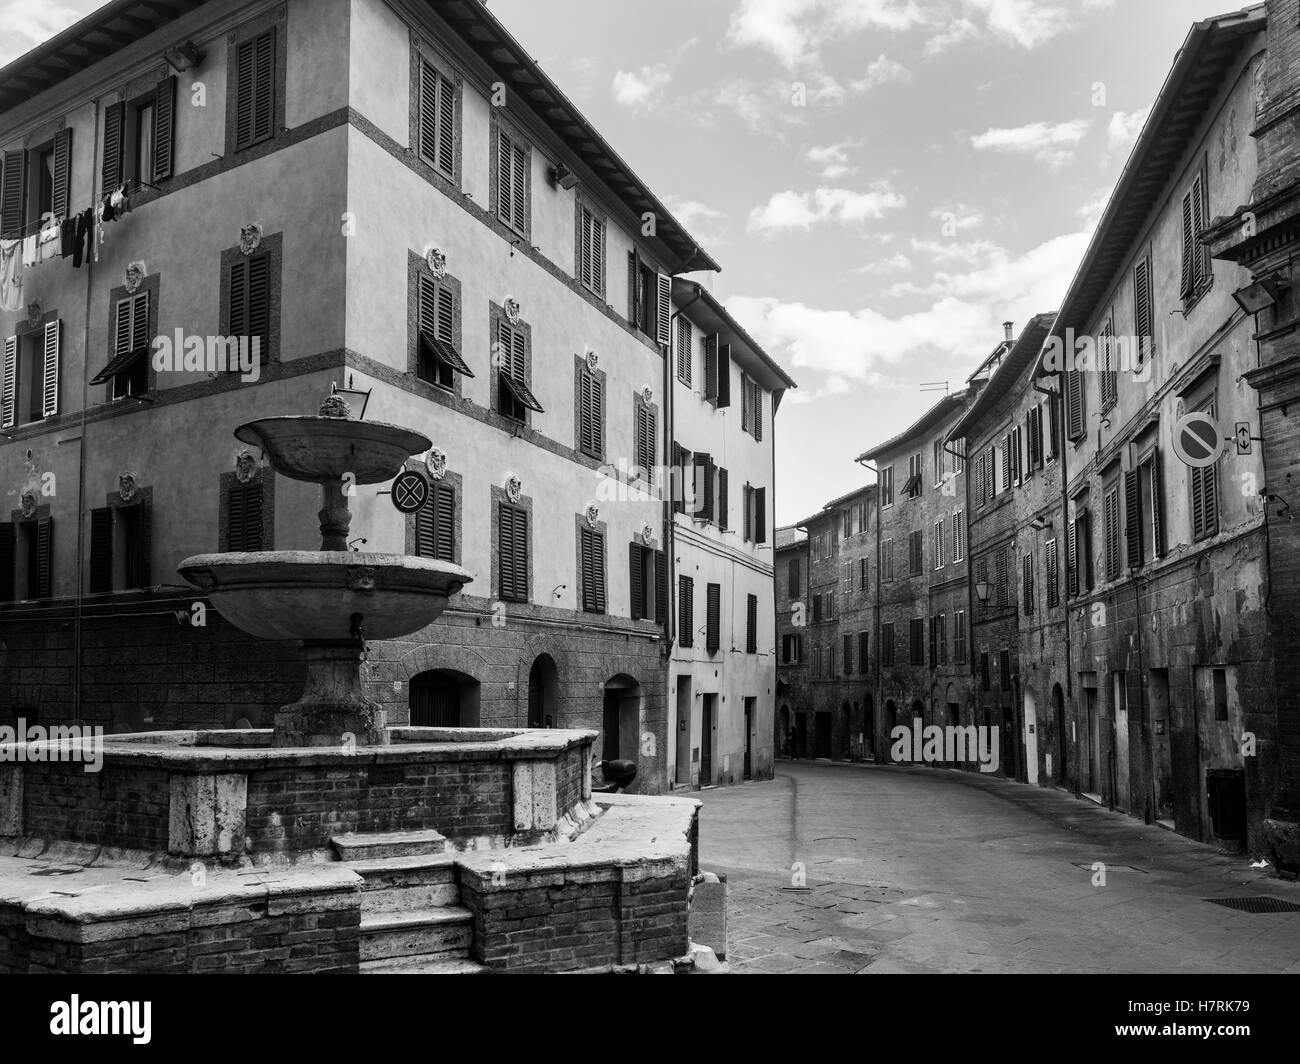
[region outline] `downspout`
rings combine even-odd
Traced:
[[[876,521],[876,578],[874,582],[875,596],[875,608],[873,612],[873,637],[875,648],[874,658],[875,700],[873,727],[873,750],[877,764],[881,763],[886,744],[880,740],[879,723],[882,719],[883,703],[880,636],[881,584],[881,501],[878,469],[859,458],[854,462],[876,475]]]
[[[664,502],[664,532],[667,598],[663,639],[665,659],[671,655],[676,636],[677,592],[675,574],[675,526],[672,494],[673,488],[671,472],[669,478],[669,496]],[[672,463],[672,446],[675,441],[675,393],[673,388],[672,357],[672,325],[683,312],[702,298],[701,287],[697,283],[695,296],[684,305],[671,314],[669,332],[670,342],[664,351],[663,384],[665,410],[664,441],[665,465]],[[678,470],[677,490],[682,490],[681,478],[685,476],[684,470]]]

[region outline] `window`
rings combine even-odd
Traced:
[[[995,582],[996,606],[1001,607],[1006,607],[1008,603],[1008,556],[1007,551],[1003,550],[996,555],[995,564]]]
[[[864,557],[859,560],[859,590],[863,591],[868,590],[869,578],[869,559]]]
[[[580,581],[582,609],[588,613],[602,614],[606,612],[606,562],[605,535],[600,529],[590,527],[582,518],[580,528]]]
[[[634,397],[634,421],[636,428],[635,449],[636,461],[640,478],[652,486],[655,480],[654,472],[657,458],[657,408],[652,404],[645,403],[643,397],[637,393]]]
[[[449,390],[455,389],[455,374],[473,377],[474,375],[459,353],[459,309],[456,291],[450,283],[435,281],[432,276],[420,275],[417,282],[418,300],[417,375],[419,379]]]
[[[52,523],[48,506],[39,507],[33,519],[0,524],[0,602],[21,601],[34,601],[51,598],[53,593],[52,576],[53,572],[52,559],[53,540]]]
[[[138,502],[128,505],[92,510],[89,576],[89,590],[93,594],[150,587],[152,544],[151,497],[142,489],[137,489]]]
[[[1198,235],[1205,229],[1208,212],[1204,170],[1197,172],[1182,200],[1182,260],[1180,293],[1185,302],[1195,301],[1212,283],[1213,277],[1208,248],[1198,240]]]
[[[66,128],[57,132],[52,139],[29,149],[6,152],[3,157],[3,177],[0,181],[0,233],[7,238],[17,239],[35,234],[51,217],[61,218],[69,215],[69,194],[71,178],[71,130]]]
[[[514,421],[526,421],[528,409],[540,413],[544,412],[529,387],[530,367],[530,331],[522,326],[511,326],[502,316],[497,323],[497,347],[494,355],[499,365],[497,395],[497,412]]]
[[[853,534],[853,520],[854,512],[852,508],[842,511],[842,535],[845,540],[849,539]]]
[[[1060,408],[1056,399],[1049,397],[1040,405],[1044,435],[1044,461],[1053,461],[1059,453],[1060,429]]]
[[[944,552],[944,547],[946,539],[946,522],[941,519],[934,524],[934,541],[935,569],[940,570],[945,567]]]
[[[633,620],[653,620],[657,623],[663,623],[666,607],[666,562],[662,553],[638,543],[631,543],[629,547],[629,565],[631,616]]]
[[[1084,591],[1091,591],[1093,586],[1091,525],[1089,512],[1086,505],[1076,501],[1075,516],[1067,529],[1066,557],[1067,573],[1067,595],[1074,597]]]
[[[579,203],[579,246],[578,250],[579,278],[583,286],[594,295],[603,298],[605,287],[605,261],[606,227],[604,219],[596,214],[590,206]]]
[[[989,654],[983,651],[980,656],[980,675],[981,689],[987,691],[991,689],[990,684],[990,667]]]
[[[1022,609],[1025,616],[1032,616],[1035,608],[1033,555],[1028,553],[1023,556],[1022,563]]]
[[[1213,697],[1214,703],[1214,720],[1219,721],[1225,721],[1229,720],[1228,711],[1228,699],[1226,670],[1217,668],[1212,670]]]
[[[524,237],[529,236],[530,202],[531,151],[526,143],[508,131],[498,122],[495,126],[497,140],[496,163],[496,213],[499,220],[509,228]]]
[[[1137,365],[1139,369],[1150,358],[1154,351],[1151,265],[1149,257],[1143,259],[1136,264],[1133,275],[1135,336],[1137,341]]]
[[[766,525],[767,511],[766,488],[755,488],[747,483],[744,490],[744,505],[743,538],[745,542],[766,543]],[[817,536],[818,545],[824,547],[822,536]]]
[[[853,638],[851,634],[845,634],[842,638],[843,649],[842,650],[842,666],[844,674],[848,675],[852,673]]]
[[[892,621],[881,625],[881,642],[879,650],[882,667],[892,667],[895,662],[895,627]]]
[[[692,648],[694,644],[693,577],[679,576],[679,600],[678,641],[679,645],[684,648]],[[786,655],[785,662],[789,662],[790,658]]]
[[[826,674],[827,678],[834,678],[836,672],[835,663],[835,647],[832,645],[825,648],[826,652],[826,659],[827,667]]]
[[[1060,605],[1060,593],[1058,551],[1058,540],[1054,537],[1046,542],[1044,558],[1046,581],[1046,604],[1049,609]]]
[[[672,308],[672,277],[658,273],[633,250],[629,252],[628,266],[629,286],[629,321],[643,333],[662,346],[668,346]],[[713,339],[714,367],[716,373],[718,344],[716,334]],[[727,381],[727,401],[716,405],[729,405],[729,379]],[[709,356],[708,338],[706,340],[706,363]],[[713,398],[708,392],[708,383],[706,380],[706,398]]]
[[[679,317],[677,331],[676,358],[676,370],[678,380],[687,387],[691,387],[693,383],[693,350],[694,340],[692,323],[683,317]]]
[[[226,533],[224,551],[229,552],[254,552],[267,550],[264,522],[264,482],[260,475],[246,483],[241,483],[232,475],[227,485],[226,498]]]
[[[952,560],[957,563],[964,559],[964,511],[957,511],[951,517],[952,537]]]
[[[801,572],[800,561],[798,557],[794,557],[789,560],[788,567],[788,593],[790,597],[794,598],[799,596],[801,591]]]
[[[923,533],[918,530],[909,534],[909,575],[914,576],[921,575],[923,571]]]
[[[577,382],[578,414],[578,449],[584,454],[599,461],[604,458],[604,391],[605,377],[603,371],[592,372],[584,359],[575,359],[575,370]],[[674,504],[676,509],[683,507],[683,500],[679,497]],[[674,467],[680,469],[680,462]]]
[[[1109,317],[1101,329],[1099,355],[1101,360],[1099,385],[1100,389],[1100,411],[1104,415],[1115,406],[1117,399],[1118,382],[1117,359],[1113,317]]]
[[[831,554],[837,553],[839,549],[839,531],[838,527],[832,520],[830,522],[830,548]]]
[[[1010,655],[1008,649],[1004,649],[999,652],[999,662],[1000,684],[1002,690],[1007,691],[1011,690],[1011,674]]]
[[[233,109],[234,151],[241,151],[272,138],[276,131],[277,103],[277,51],[276,30],[271,28],[237,44],[233,56],[234,89],[232,95]]]
[[[955,612],[953,620],[953,661],[957,664],[965,664],[967,655],[967,639],[966,610]]]
[[[430,484],[430,498],[428,504],[414,515],[414,551],[417,556],[430,558],[455,563],[457,559],[456,542],[456,511],[457,493],[455,485],[444,479]]]
[[[760,385],[746,374],[741,373],[742,401],[742,431],[752,435],[757,442],[762,440],[763,410],[763,392]]]
[[[1217,464],[1207,468],[1189,469],[1190,499],[1190,510],[1193,542],[1216,535],[1219,530],[1219,506],[1217,488]],[[1216,416],[1216,401],[1212,398],[1198,408],[1212,417]]]
[[[1012,482],[1017,485],[1021,484],[1025,478],[1022,456],[1024,447],[1021,427],[1017,425],[1011,431],[1009,435],[1009,453]]]
[[[241,255],[230,263],[228,275],[229,307],[229,327],[226,335],[243,341],[247,337],[247,348],[256,364],[264,363],[268,359],[270,344],[271,293],[271,254],[268,249],[246,257]],[[238,367],[227,367],[233,371]]]
[[[858,633],[858,670],[860,674],[864,674],[868,672],[869,652],[869,634],[866,630]]]
[[[988,564],[986,559],[981,559],[975,563],[975,581],[976,585],[988,583]],[[986,610],[989,604],[987,597],[978,601],[982,612]]]
[[[0,427],[7,428],[20,424],[35,422],[58,414],[61,323],[58,319],[45,322],[43,326],[5,340],[0,358]]]
[[[1067,438],[1074,443],[1082,440],[1086,432],[1086,409],[1082,370],[1070,370],[1063,375],[1064,387],[1065,425]]]
[[[948,642],[947,638],[948,620],[946,613],[939,613],[937,617],[937,665],[944,665],[948,664]]]
[[[915,618],[910,620],[909,629],[910,656],[909,660],[911,665],[925,665],[925,622],[924,618]]]
[[[881,570],[879,578],[882,583],[892,581],[894,577],[894,552],[892,539],[884,539],[881,544]]]
[[[529,514],[527,510],[507,503],[499,503],[498,515],[499,596],[504,601],[525,602],[529,600],[530,577],[529,566]]]
[[[908,478],[903,486],[902,493],[909,498],[916,498],[921,494],[922,486],[922,457],[919,453],[909,457],[909,467]]]
[[[757,652],[757,622],[758,600],[756,595],[747,595],[746,606],[746,653],[753,654]]]
[[[1038,404],[1029,409],[1026,416],[1025,437],[1027,445],[1026,469],[1027,473],[1043,467],[1044,459],[1042,405]]]
[[[421,160],[450,181],[456,181],[456,141],[458,130],[457,113],[457,89],[453,80],[445,75],[423,57],[420,61],[420,75],[418,129],[415,138]]]
[[[148,391],[151,324],[150,292],[145,291],[117,300],[114,311],[114,354],[107,367],[91,381],[91,385],[110,384],[110,398],[115,401],[129,396],[144,394]]]
[[[1165,552],[1163,533],[1162,492],[1159,449],[1153,447],[1138,463],[1136,495],[1138,506],[1138,535],[1144,548],[1142,553],[1133,564],[1140,565],[1153,558],[1162,557]],[[1132,557],[1132,545],[1129,553]]]
[[[782,664],[802,664],[802,636],[798,634],[787,634],[782,636]]]
[[[882,509],[893,505],[893,466],[881,469],[879,473],[880,490],[879,494]]]
[[[721,589],[719,584],[711,583],[706,587],[707,603],[706,640],[706,649],[709,654],[716,654],[721,646],[720,627],[720,597]]]
[[[858,528],[859,535],[867,535],[869,530],[870,512],[871,503],[864,502],[859,505]]]
[[[1106,580],[1117,580],[1121,574],[1121,560],[1119,498],[1117,482],[1113,480],[1105,487],[1103,499],[1104,511],[1105,571]]]
[[[943,483],[947,458],[942,439],[936,439],[932,445],[933,452],[934,486],[938,487]]]
[[[987,504],[989,483],[988,468],[988,454],[982,451],[976,458],[974,483],[973,488],[975,492],[976,506],[981,507]]]

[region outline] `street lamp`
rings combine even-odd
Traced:
[[[977,598],[982,606],[987,606],[991,590],[991,586],[989,582],[985,580],[981,580],[975,584],[975,590]]]

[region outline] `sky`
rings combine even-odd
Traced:
[[[799,383],[783,400],[776,422],[776,521],[788,525],[872,479],[852,458],[907,427],[939,397],[920,386],[945,382],[956,391],[1002,337],[1004,320],[1019,328],[1035,314],[1057,309],[1151,105],[1192,23],[1235,8],[1223,0],[752,0],[488,0],[491,10],[722,267],[709,286],[747,330]],[[0,64],[12,59],[99,6],[98,0],[0,0]]]

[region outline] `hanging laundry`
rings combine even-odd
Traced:
[[[38,247],[38,236],[34,234],[23,239],[22,246],[22,263],[24,268],[34,267],[37,263]]]
[[[80,213],[76,219],[76,229],[73,254],[73,267],[79,269],[92,251],[87,241],[93,240],[95,212],[93,208],[88,208]]]
[[[47,226],[38,233],[38,240],[37,259],[38,263],[43,263],[59,257],[61,245],[61,226],[56,223]]]
[[[19,312],[23,310],[23,302],[21,242],[17,240],[0,241],[0,310],[7,312]]]
[[[99,217],[102,222],[111,222],[116,220],[116,210],[113,205],[113,193],[105,196],[102,204],[99,209]]]
[[[78,220],[78,216],[71,216],[63,221],[60,228],[60,255],[65,258],[75,255]]]

